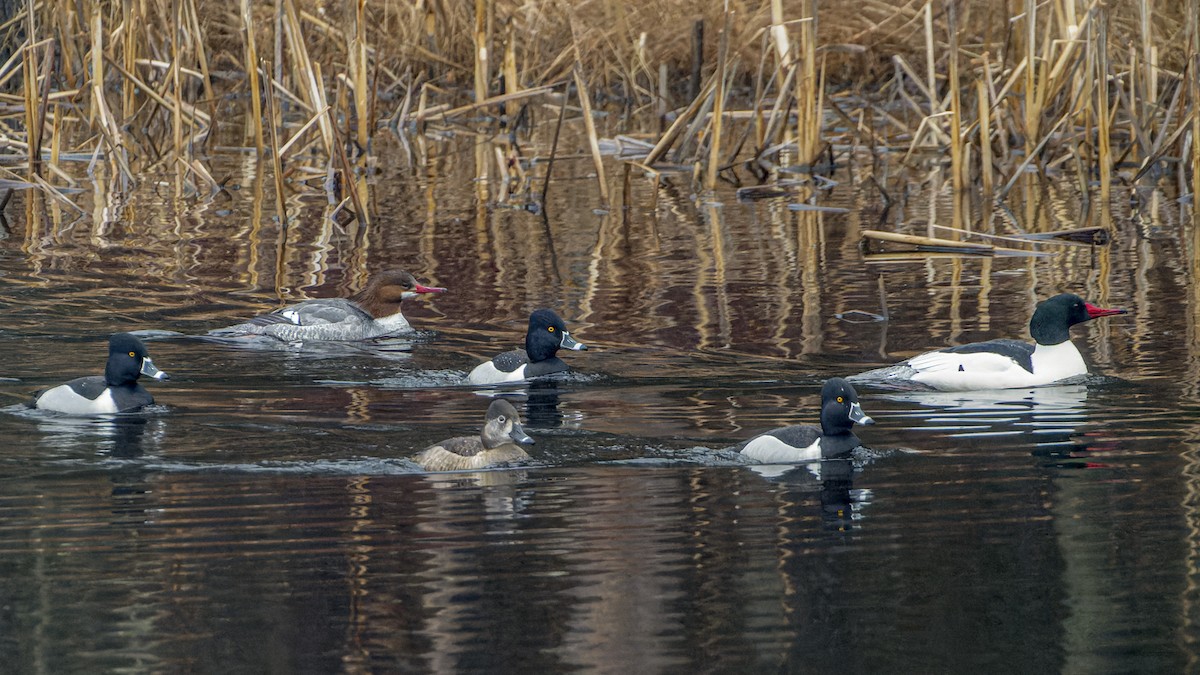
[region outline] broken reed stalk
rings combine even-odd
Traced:
[[[488,60],[487,37],[486,33],[488,10],[488,0],[475,0],[475,20],[473,36],[474,40],[474,97],[476,102],[481,101],[487,98],[488,68]]]
[[[592,109],[586,83],[582,76],[580,64],[577,60],[572,72],[576,86],[576,91],[582,110],[583,119],[596,172],[599,190],[603,209],[609,208],[610,201],[602,156],[600,151],[598,138],[592,113]]]
[[[249,121],[254,131],[255,146],[257,155],[261,156],[264,149],[262,89],[258,71],[260,63],[255,36],[255,27],[252,14],[250,0],[241,0],[241,15],[245,40],[245,61],[251,97],[251,117]]]
[[[514,129],[521,105],[516,97],[521,94],[521,85],[519,79],[516,58],[513,21],[509,20],[506,25],[505,36],[505,47],[502,65],[502,70],[504,77],[504,94],[515,96],[504,103],[505,115],[510,131]]]
[[[991,119],[987,88],[982,80],[977,80],[978,115],[979,121],[980,169],[980,175],[983,191],[986,196],[992,195],[994,187],[993,162],[991,142]],[[988,77],[986,70],[983,77]]]
[[[1096,56],[1094,77],[1096,83],[1097,137],[1098,157],[1101,203],[1107,205],[1110,201],[1112,160],[1111,141],[1111,120],[1110,116],[1107,47],[1107,37],[1108,15],[1104,6],[1093,10],[1099,13],[1097,19],[1094,23],[1095,29]]]
[[[325,109],[327,104],[323,82],[320,76],[320,64],[313,62],[309,54],[300,22],[299,13],[295,5],[295,0],[279,0],[283,12],[280,18],[283,28],[282,32],[288,44],[295,80],[298,84],[302,99],[311,112],[315,112]],[[321,116],[318,123],[328,157],[332,157],[334,152],[333,132],[328,116]],[[277,51],[282,47],[277,43]]]
[[[722,136],[722,125],[724,113],[727,55],[729,43],[729,34],[732,13],[728,9],[728,2],[726,2],[721,31],[718,40],[718,60],[716,74],[717,86],[711,123],[711,131],[709,139],[709,151],[708,164],[705,176],[705,189],[714,191],[720,165],[720,148]]]
[[[1036,19],[1037,0],[1024,0],[1025,42],[1024,130],[1025,152],[1027,157],[1032,154],[1038,130],[1039,113],[1037,103],[1037,88]]]
[[[1200,205],[1196,191],[1200,188],[1200,135],[1200,112],[1197,108],[1200,104],[1200,0],[1188,0],[1188,24],[1190,28],[1190,62],[1187,71],[1192,109],[1191,120],[1191,185],[1192,205],[1191,209],[1194,241],[1200,236]],[[1200,251],[1193,248],[1192,255],[1194,261],[1200,260]]]
[[[345,151],[345,146],[338,133],[334,111],[328,107],[325,114],[329,119],[329,124],[335,135],[336,160],[339,164],[342,175],[342,188],[348,192],[355,209],[355,218],[365,227],[370,225],[370,218],[360,198],[355,180],[355,175]]]
[[[367,148],[374,126],[370,111],[370,93],[367,74],[368,68],[365,8],[366,0],[356,0],[351,36],[348,42],[348,66],[352,85],[355,114],[357,121],[357,142],[360,148]],[[344,149],[338,151],[344,156]],[[336,120],[331,120],[331,125],[335,124]]]
[[[950,99],[951,142],[951,160],[953,188],[956,193],[961,193],[966,189],[964,151],[962,133],[962,106],[960,93],[959,62],[957,33],[956,2],[952,0],[945,0],[947,23],[949,62],[948,84]]]
[[[175,13],[173,18],[175,22],[170,36],[171,56],[170,80],[174,96],[171,107],[174,148],[175,155],[182,159],[185,155],[182,130],[182,108],[180,104],[182,97],[179,74],[181,56],[179,42],[181,29],[180,16],[182,9],[181,3],[175,2],[173,6]]]
[[[816,68],[816,51],[817,25],[816,0],[806,0],[802,3],[805,13],[799,25],[801,74],[796,79],[797,130],[798,164],[810,164],[815,160],[820,141],[821,111],[817,109],[817,88],[819,84]]]
[[[266,83],[267,122],[269,133],[271,159],[275,189],[275,202],[281,230],[281,239],[286,239],[286,234],[288,223],[284,194],[285,190],[283,176],[282,156],[279,142],[277,118],[275,107],[275,100],[271,69],[265,67],[264,72]]]

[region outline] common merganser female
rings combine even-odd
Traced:
[[[414,461],[427,471],[475,470],[529,458],[521,444],[531,444],[535,441],[524,432],[519,415],[511,403],[503,399],[497,399],[492,402],[487,411],[483,428],[479,436],[456,437],[442,441],[424,449],[414,457]]]
[[[359,341],[411,331],[411,326],[401,311],[402,300],[422,294],[446,292],[446,288],[425,286],[418,283],[409,272],[398,269],[391,269],[372,276],[364,290],[348,298],[313,299],[300,302],[251,319],[243,323],[209,332],[207,336],[222,338],[246,336],[266,336],[287,342],[320,341]]]
[[[36,393],[28,405],[34,408],[76,415],[94,415],[130,412],[154,403],[152,395],[137,382],[141,374],[159,381],[169,379],[168,375],[154,365],[143,343],[136,337],[127,333],[118,333],[109,338],[109,352],[104,376],[89,376],[77,378],[52,388]]]
[[[587,346],[577,341],[569,334],[562,319],[550,309],[538,309],[531,314],[525,341],[525,349],[507,351],[474,368],[467,378],[470,384],[491,384],[519,381],[568,370],[568,365],[556,356],[558,349],[587,350]]]
[[[741,454],[764,463],[790,463],[807,462],[844,455],[863,444],[851,431],[855,423],[867,425],[875,422],[862,411],[856,390],[847,380],[835,376],[824,383],[821,394],[820,428],[814,425],[798,425],[779,428],[761,434],[733,448]]]
[[[1069,330],[1071,326],[1101,317],[1127,313],[1122,309],[1106,309],[1091,305],[1075,294],[1059,294],[1039,303],[1030,321],[1030,332],[1037,344],[1009,339],[998,339],[952,347],[919,355],[891,366],[866,372],[851,378],[858,382],[906,381],[919,383],[940,391],[961,391],[1028,387],[1044,385],[1088,373],[1087,367],[1078,349],[1070,340]]]

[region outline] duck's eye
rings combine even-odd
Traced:
[[[555,328],[554,326],[550,326],[547,328],[549,332],[555,332]]]
[[[506,421],[506,417],[502,415],[497,418],[497,419],[499,423],[504,424]]]
[[[128,353],[131,358],[134,357],[136,357],[136,353],[132,351],[131,351]]]
[[[839,403],[844,403],[845,400],[843,396],[838,396],[835,400]]]

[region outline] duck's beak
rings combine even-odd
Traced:
[[[142,365],[140,371],[141,375],[150,377],[157,380],[165,380],[169,379],[169,375],[165,372],[160,370],[155,366],[150,358],[147,357],[142,359]]]
[[[1085,303],[1085,307],[1090,319],[1095,319],[1101,317],[1123,314],[1127,314],[1127,310],[1121,309],[1108,309],[1095,306],[1089,303]]]
[[[533,438],[526,434],[520,424],[514,424],[512,429],[509,433],[509,436],[516,442],[522,444],[534,444],[535,442]]]
[[[874,424],[874,420],[865,414],[857,402],[852,402],[850,406],[849,418],[854,422],[865,425]]]
[[[419,284],[415,284],[412,292],[417,294],[438,293],[442,293],[447,291],[447,289],[443,287],[438,287],[426,286]]]
[[[586,345],[575,340],[569,333],[570,332],[563,330],[565,331],[561,331],[562,337],[560,343],[560,348],[578,351],[589,349]]]

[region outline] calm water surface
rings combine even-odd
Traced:
[[[849,213],[793,212],[787,198],[741,204],[730,187],[697,201],[684,180],[631,181],[627,208],[602,212],[585,162],[561,165],[547,218],[500,202],[495,184],[474,182],[470,152],[428,158],[415,170],[390,148],[378,173],[361,185],[377,217],[368,229],[337,224],[324,194],[298,188],[287,233],[280,235],[267,180],[241,154],[211,158],[236,189],[209,199],[173,199],[173,176],[116,199],[100,188],[77,195],[86,218],[22,196],[7,207],[7,237],[0,241],[0,348],[6,354],[0,429],[0,662],[11,672],[713,671],[984,672],[1185,672],[1195,669],[1200,637],[1200,468],[1200,336],[1192,235],[1175,203],[1160,193],[1123,194],[1112,214],[1088,211],[1067,180],[1029,178],[996,212],[969,204],[958,218],[946,187],[917,178],[890,191],[908,197],[884,211],[875,190],[843,171],[817,201]],[[1098,376],[1070,386],[957,395],[861,390],[864,408],[878,423],[859,432],[872,451],[810,468],[748,466],[720,449],[776,425],[815,421],[821,382],[939,346],[995,337],[1022,337],[1037,299],[1068,290],[1131,313],[1076,328],[1074,337]],[[255,351],[185,339],[152,340],[151,354],[172,380],[149,385],[161,405],[117,420],[73,420],[27,411],[18,404],[33,390],[102,369],[107,335],[118,330],[170,330],[194,335],[303,297],[340,295],[361,287],[365,273],[395,264],[451,292],[405,305],[418,335],[356,346]],[[926,233],[929,224],[964,224],[1002,234],[1105,224],[1116,235],[1110,246],[1048,245],[1051,256],[881,261],[858,246],[864,228]],[[518,344],[530,309],[554,306],[591,351],[564,355],[577,371],[562,381],[500,391],[465,387],[461,379],[482,358]],[[491,395],[511,396],[537,441],[530,465],[482,473],[425,475],[406,459],[431,441],[476,432]]]

